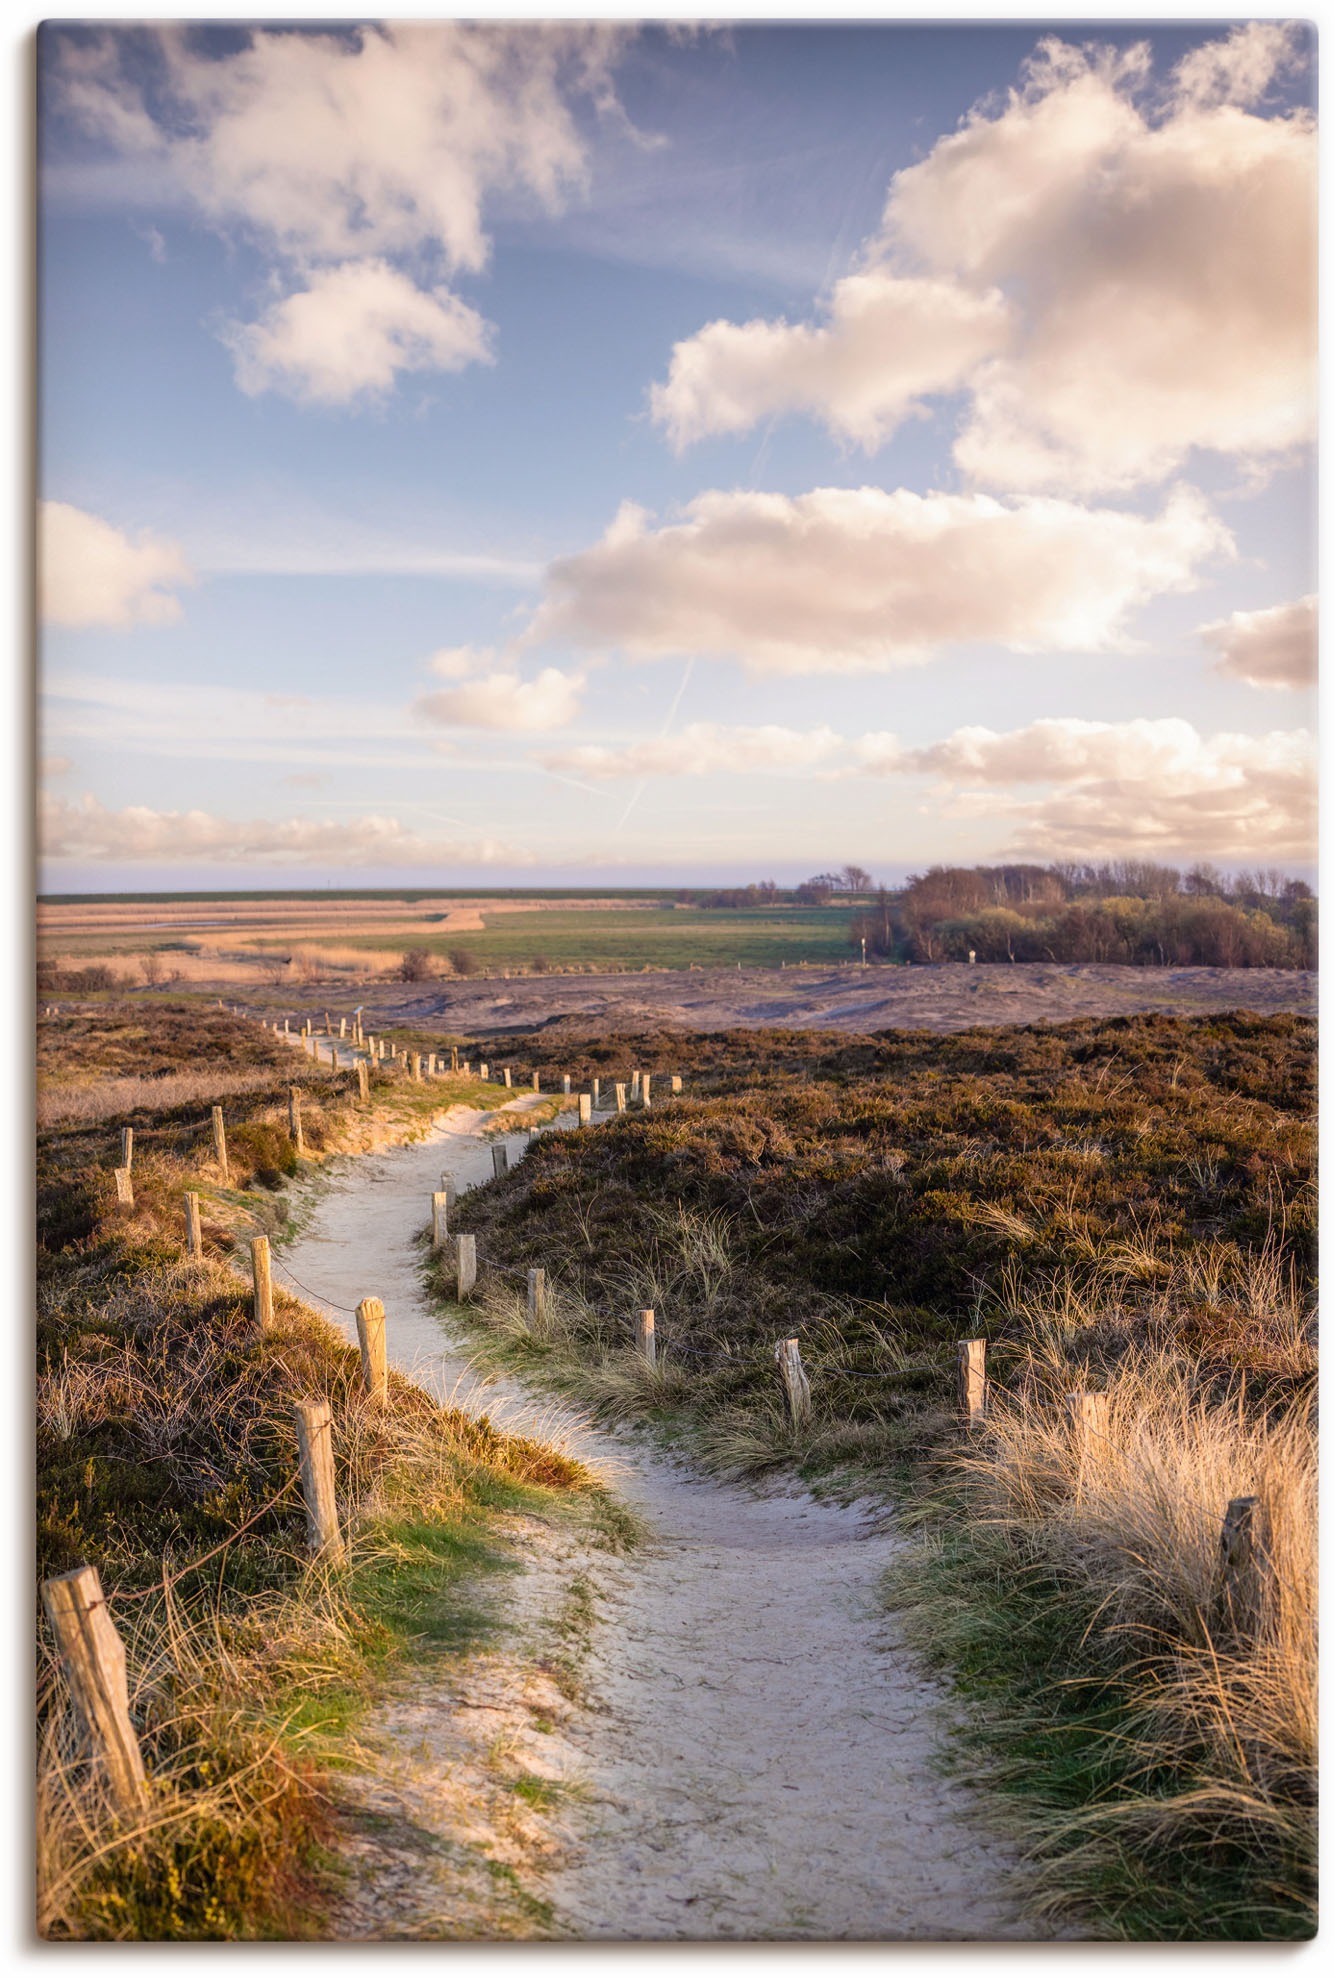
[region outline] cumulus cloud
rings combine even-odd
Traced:
[[[63,502],[43,501],[39,506],[38,548],[39,613],[47,624],[71,628],[100,627],[125,628],[137,623],[164,624],[179,621],[182,609],[174,591],[193,582],[193,574],[178,544],[142,530],[132,537],[98,517]]]
[[[443,650],[432,658],[432,671],[459,684],[421,697],[414,704],[414,713],[433,724],[515,732],[542,732],[568,727],[580,712],[583,677],[550,666],[528,681],[503,664],[492,670],[482,670],[494,656],[484,649],[463,647]]]
[[[250,397],[271,389],[301,402],[342,406],[362,397],[381,397],[391,391],[401,372],[456,371],[473,362],[492,362],[488,326],[477,312],[443,286],[427,292],[380,259],[348,263],[315,272],[306,285],[273,305],[256,323],[231,323],[223,335],[234,356],[236,380]]]
[[[1236,611],[1229,617],[1201,627],[1198,635],[1218,653],[1217,671],[1262,688],[1296,689],[1312,687],[1316,684],[1318,637],[1316,596],[1309,595],[1294,602],[1251,612]]]
[[[574,108],[582,100],[604,113],[616,109],[611,71],[631,29],[618,23],[445,22],[360,24],[324,33],[303,28],[251,28],[240,47],[207,47],[191,24],[100,28],[61,40],[47,100],[52,127],[71,126],[138,170],[146,196],[166,188],[224,233],[240,233],[304,283],[257,323],[227,330],[244,390],[287,379],[303,399],[341,403],[382,384],[387,355],[407,344],[415,360],[389,369],[454,369],[481,356],[480,321],[437,282],[378,302],[368,329],[375,349],[353,390],[333,388],[357,370],[350,345],[369,290],[368,267],[395,261],[403,289],[415,287],[403,269],[476,272],[487,262],[486,206],[495,194],[517,195],[553,212],[586,182],[587,159]],[[359,266],[360,305],[338,296],[316,270]]]
[[[824,419],[834,433],[872,447],[884,442],[904,419],[921,410],[925,395],[957,389],[1009,336],[1009,306],[997,289],[974,294],[953,282],[874,269],[836,284],[823,322],[813,325],[755,320],[739,325],[720,319],[674,347],[668,380],[651,392],[651,412],[678,450],[708,434],[744,432],[774,414],[805,412]]]
[[[344,821],[302,818],[239,821],[200,811],[159,811],[139,805],[112,811],[88,794],[76,801],[46,796],[39,807],[39,832],[42,854],[47,858],[166,863],[178,862],[340,864],[356,867],[405,866],[526,865],[534,862],[532,854],[495,840],[464,841],[424,839],[390,816],[368,815]]]
[[[1122,51],[1044,39],[1001,105],[985,103],[890,184],[881,228],[816,325],[714,323],[675,348],[668,380],[653,393],[653,413],[679,444],[708,432],[738,431],[775,411],[812,410],[837,433],[876,446],[923,396],[966,385],[969,398],[954,453],[974,482],[1014,490],[1088,491],[1129,487],[1173,474],[1195,447],[1258,465],[1278,459],[1313,435],[1315,124],[1308,110],[1266,115],[1259,106],[1276,79],[1305,62],[1303,29],[1253,22],[1186,56],[1164,87],[1155,87],[1146,44]],[[882,310],[894,326],[889,334],[864,333]]]
[[[583,745],[538,757],[545,768],[591,780],[652,776],[697,776],[716,773],[784,773],[816,766],[830,759],[846,746],[842,737],[826,725],[812,730],[796,730],[780,726],[728,727],[710,723],[694,723],[674,734],[618,746]]]
[[[1126,619],[1148,597],[1195,586],[1200,564],[1233,549],[1228,532],[1194,490],[1177,489],[1154,518],[1090,508],[1043,496],[1003,502],[984,495],[862,489],[817,489],[802,496],[713,491],[696,498],[679,521],[653,528],[643,510],[625,505],[600,543],[549,567],[546,596],[525,638],[565,638],[646,660],[676,654],[737,658],[756,674],[874,671],[921,662],[947,646],[985,640],[1022,652],[1103,649],[1127,645]]]
[[[1201,735],[1188,721],[1173,718],[1110,723],[1051,718],[1008,733],[967,726],[931,746],[903,751],[890,769],[935,775],[955,790],[951,815],[1013,821],[1015,848],[1043,855],[1109,855],[1126,852],[1232,858],[1307,858],[1312,854],[1315,820],[1315,743],[1307,731]],[[1016,793],[1023,785],[1048,785],[1046,794],[1029,796]]]

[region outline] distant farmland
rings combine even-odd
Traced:
[[[82,967],[103,963],[132,979],[262,981],[283,967],[360,978],[396,975],[409,951],[424,951],[435,972],[475,971],[520,973],[562,970],[632,971],[643,968],[777,967],[781,962],[827,965],[856,958],[849,941],[850,899],[818,907],[777,902],[743,910],[705,909],[642,891],[630,894],[264,894],[50,899],[39,904],[39,955],[43,960]]]

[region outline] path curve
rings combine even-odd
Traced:
[[[824,1504],[802,1492],[759,1494],[707,1478],[646,1448],[639,1436],[603,1433],[510,1382],[479,1377],[426,1301],[418,1236],[445,1168],[461,1191],[492,1177],[491,1140],[472,1133],[483,1117],[457,1106],[424,1142],[356,1159],[333,1172],[302,1235],[275,1255],[275,1265],[330,1301],[319,1306],[348,1339],[356,1338],[352,1309],[368,1293],[384,1299],[391,1361],[434,1393],[519,1430],[543,1435],[606,1472],[649,1524],[650,1542],[607,1572],[588,1679],[594,1703],[569,1729],[592,1800],[587,1830],[547,1889],[565,1929],[586,1939],[947,1940],[1034,1937],[1034,1924],[1019,1919],[1014,1865],[967,1786],[935,1775],[946,1698],[906,1651],[894,1622],[877,1609],[876,1581],[901,1544],[882,1514]],[[526,1130],[505,1136],[512,1164],[528,1148]]]

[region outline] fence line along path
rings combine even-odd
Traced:
[[[859,1513],[796,1494],[761,1496],[696,1475],[637,1444],[590,1431],[540,1395],[471,1373],[466,1338],[451,1338],[424,1287],[432,1204],[446,1171],[458,1195],[494,1179],[491,1142],[440,1127],[419,1143],[363,1157],[326,1180],[309,1225],[273,1262],[321,1292],[331,1321],[355,1344],[357,1306],[372,1297],[383,1304],[386,1359],[435,1393],[605,1466],[650,1526],[653,1541],[622,1562],[590,1561],[602,1589],[586,1678],[593,1702],[567,1725],[591,1799],[576,1817],[580,1838],[548,1889],[562,1927],[590,1939],[782,1938],[916,1939],[1030,1937],[1033,1926],[1017,1921],[1013,1863],[985,1825],[967,1785],[938,1777],[934,1762],[949,1721],[944,1696],[912,1661],[877,1599],[877,1582],[901,1540]],[[650,1350],[646,1315],[626,1311],[627,1352]],[[503,1142],[512,1167],[529,1144],[520,1113]],[[531,1288],[535,1303],[550,1295],[550,1272]]]

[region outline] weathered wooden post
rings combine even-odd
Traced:
[[[532,1089],[535,1093],[540,1092],[540,1076],[538,1072],[534,1070],[531,1081]]]
[[[1224,1627],[1240,1643],[1254,1642],[1263,1628],[1267,1603],[1272,1594],[1270,1562],[1270,1537],[1267,1513],[1262,1499],[1253,1496],[1230,1499],[1223,1524],[1220,1543],[1221,1604]]]
[[[508,1153],[507,1148],[503,1143],[497,1142],[492,1144],[493,1170],[493,1178],[500,1178],[508,1173]]]
[[[986,1357],[986,1339],[960,1340],[957,1347],[957,1401],[960,1418],[969,1428],[980,1426],[985,1418],[987,1398]]]
[[[632,1074],[631,1087],[631,1099],[638,1100],[640,1096],[641,1073],[636,1069]]]
[[[134,1208],[134,1199],[130,1167],[118,1167],[114,1171],[118,1205]]]
[[[530,1268],[527,1272],[527,1321],[530,1330],[541,1333],[545,1327],[547,1309],[546,1298],[545,1271],[540,1268]]]
[[[420,1082],[422,1078],[422,1062],[420,1053],[413,1052],[410,1056],[410,1076],[413,1081]]]
[[[365,1389],[371,1399],[383,1401],[387,1396],[387,1361],[384,1306],[381,1300],[372,1296],[361,1300],[356,1309],[357,1330]]]
[[[264,1236],[253,1237],[250,1244],[252,1266],[253,1298],[253,1315],[256,1325],[261,1332],[271,1330],[274,1323],[270,1247],[268,1238]]]
[[[359,1059],[357,1063],[358,1091],[360,1102],[364,1104],[369,1102],[370,1096],[369,1071],[367,1063],[364,1059]]]
[[[293,1084],[289,1089],[289,1133],[296,1153],[301,1156],[305,1151],[301,1117],[300,1088]]]
[[[625,1112],[627,1108],[626,1087],[624,1083],[617,1082],[614,1087],[615,1099],[615,1108],[618,1114]]]
[[[789,1417],[795,1427],[808,1419],[811,1406],[810,1388],[801,1361],[799,1342],[796,1337],[776,1342],[775,1355],[784,1391]]]
[[[327,1400],[297,1404],[294,1409],[300,1464],[301,1485],[306,1511],[308,1549],[313,1556],[322,1556],[335,1564],[343,1562],[344,1550],[337,1515],[335,1477],[332,1447],[332,1410]]]
[[[587,1093],[581,1093],[578,1099],[578,1121],[581,1126],[591,1124],[592,1104],[591,1095]]]
[[[475,1235],[464,1233],[457,1237],[457,1299],[461,1302],[471,1294],[476,1282],[477,1271],[476,1240]]]
[[[112,1620],[96,1567],[85,1565],[42,1582],[43,1605],[54,1634],[76,1708],[88,1736],[94,1760],[104,1774],[117,1807],[124,1816],[136,1813],[148,1800],[148,1786],[138,1739],[130,1718],[125,1648]]]
[[[229,1181],[229,1171],[222,1105],[215,1105],[212,1109],[212,1122],[215,1153],[224,1182]]]
[[[592,1105],[594,1109],[600,1108],[601,1101],[600,1096],[600,1080],[597,1076],[592,1079],[591,1090]]]
[[[671,1078],[670,1087],[670,1092],[672,1096],[681,1095],[683,1087],[681,1075],[673,1074]]]
[[[506,1065],[503,1069],[503,1083],[505,1088],[512,1089],[512,1066]]]
[[[1065,1411],[1070,1426],[1074,1457],[1076,1494],[1081,1493],[1090,1466],[1105,1452],[1109,1437],[1109,1402],[1106,1394],[1073,1389],[1064,1396]]]
[[[479,1062],[479,1078],[484,1082],[488,1081],[489,1077],[489,1065],[485,1062]]]
[[[285,1016],[283,1020],[283,1032],[285,1036],[290,1036],[290,1018]]]
[[[128,1171],[132,1169],[133,1159],[134,1131],[129,1126],[121,1129],[121,1166]]]
[[[368,1055],[368,1060],[372,1063],[378,1062],[378,1051],[376,1038],[372,1035],[368,1035],[364,1040]]]
[[[640,1355],[650,1367],[656,1367],[655,1313],[651,1308],[639,1311],[637,1318],[637,1348]]]
[[[562,1078],[562,1095],[570,1095],[572,1088],[572,1080],[570,1074],[564,1074]]]
[[[641,1079],[640,1092],[641,1104],[644,1109],[649,1109],[651,1105],[651,1074],[644,1073]]]
[[[437,1191],[432,1193],[432,1223],[431,1244],[433,1251],[442,1248],[448,1236],[448,1194],[443,1191]]]
[[[346,1038],[346,1017],[340,1017],[339,1022],[339,1035],[340,1039]]]
[[[202,1240],[199,1203],[199,1195],[195,1192],[185,1192],[186,1232],[187,1255],[198,1256],[202,1255]]]
[[[451,1047],[450,1058],[451,1056],[451,1072],[457,1073],[459,1066],[459,1053],[457,1047]]]

